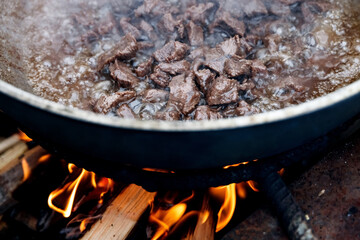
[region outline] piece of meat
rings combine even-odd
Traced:
[[[116,113],[119,117],[127,119],[136,119],[137,117],[135,113],[133,111],[128,105],[129,104],[122,104],[116,111]]]
[[[192,21],[190,21],[187,26],[187,30],[189,42],[191,46],[199,46],[203,45],[204,41],[204,36],[203,29],[201,26],[197,25]]]
[[[234,56],[239,56],[237,57],[245,58],[247,54],[250,50],[251,46],[246,43],[245,40],[236,35],[236,36],[225,41],[217,45],[216,48],[212,48],[205,52],[205,61],[204,65],[212,69],[220,74],[224,73],[225,62],[230,58]]]
[[[204,46],[203,47],[199,47],[192,50],[188,56],[191,60],[194,60],[198,58],[202,58],[206,55],[205,54],[209,49],[208,47]]]
[[[231,33],[236,34],[240,36],[244,36],[246,29],[244,22],[232,17],[230,13],[226,11],[222,12],[219,12],[216,19],[210,27],[210,32],[214,32],[214,28],[219,27],[221,27],[230,30]]]
[[[161,71],[168,73],[172,75],[175,75],[186,72],[187,71],[190,69],[190,64],[189,62],[185,60],[180,60],[182,61],[178,61],[170,63],[164,63],[164,62],[159,64],[158,67]]]
[[[138,49],[141,50],[153,48],[155,46],[153,42],[143,41],[139,41],[138,44]]]
[[[157,112],[156,114],[156,118],[160,120],[169,121],[177,121],[181,119],[181,114],[177,109],[177,108],[173,106],[169,106],[163,111]]]
[[[141,36],[141,32],[134,26],[130,23],[130,19],[128,18],[121,18],[119,23],[121,28],[125,34],[131,34],[135,39],[139,39]]]
[[[194,5],[188,8],[187,9],[185,13],[185,18],[188,19],[192,20],[194,22],[198,22],[202,24],[205,24],[206,20],[207,19],[209,10],[211,10],[215,5],[216,4],[210,2],[208,3],[201,3],[197,5]]]
[[[254,17],[260,15],[264,15],[268,14],[268,12],[264,4],[261,0],[250,0],[252,1],[244,0],[237,0],[238,5],[237,7],[241,8],[248,17]]]
[[[140,80],[136,77],[132,71],[126,64],[121,62],[117,60],[115,60],[115,62],[110,64],[109,68],[110,72],[110,74],[115,81],[122,87],[127,88],[132,88],[136,87]]]
[[[193,74],[187,75],[183,74],[173,78],[169,85],[170,89],[170,93],[169,102],[177,106],[180,111],[185,115],[186,115],[193,111],[198,103],[200,103],[201,95],[196,86],[194,82],[194,78]]]
[[[152,69],[153,59],[151,56],[148,60],[140,64],[139,65],[136,69],[135,71],[137,76],[140,77],[144,77],[149,74],[150,74]]]
[[[153,27],[150,24],[143,20],[141,20],[140,25],[140,27],[150,39],[154,41],[158,39],[158,38]]]
[[[130,34],[128,34],[120,40],[119,43],[115,44],[111,49],[101,54],[98,59],[98,65],[97,70],[99,71],[103,69],[105,65],[111,62],[118,58],[122,60],[128,60],[136,56],[136,52],[138,51],[138,47],[136,39]]]
[[[233,57],[234,58],[229,59],[226,61],[224,70],[227,75],[232,78],[241,76],[242,75],[250,75],[251,71],[252,62],[251,60],[241,59]]]
[[[147,103],[155,103],[164,102],[168,101],[169,97],[169,92],[164,90],[156,89],[147,89],[149,90],[145,90],[142,95],[142,102]]]
[[[130,100],[136,97],[136,92],[132,91],[125,91],[121,92],[118,92],[112,95],[108,96],[103,95],[98,99],[93,108],[94,112],[106,114],[108,113],[119,104],[122,102],[125,102]]]
[[[159,62],[169,62],[181,60],[185,57],[186,54],[189,49],[189,45],[176,41],[170,41],[170,42],[160,49],[154,52],[154,58]]]
[[[194,120],[214,120],[221,119],[222,117],[220,113],[212,109],[208,106],[198,106],[195,111],[194,118]]]
[[[225,78],[227,77],[221,76],[214,80],[209,89],[206,96],[208,104],[211,106],[216,105],[220,105],[234,103],[238,101],[239,97],[238,88],[239,88],[239,84],[236,80]]]
[[[207,92],[209,87],[214,79],[215,79],[216,75],[213,73],[208,69],[204,69],[195,72],[197,82],[200,87],[201,91],[206,95]]]
[[[204,65],[217,72],[220,74],[224,73],[223,72],[225,63],[228,58],[227,58],[222,50],[217,48],[212,48],[205,52],[205,60]]]
[[[247,116],[256,114],[260,112],[257,108],[251,105],[250,105],[245,101],[241,100],[240,102],[234,105],[230,105],[225,108],[222,114],[223,114],[224,117],[229,118],[243,116]]]
[[[164,72],[159,69],[159,67],[155,67],[154,72],[150,75],[150,79],[159,86],[164,88],[168,86],[171,79],[171,78],[170,74]]]
[[[161,20],[160,20],[158,24],[158,28],[162,31],[169,32],[169,33],[173,33],[175,30],[176,26],[178,26],[181,22],[174,19],[171,13],[165,13]]]
[[[261,60],[253,60],[252,63],[251,68],[253,75],[260,74],[267,74],[268,72],[267,73],[267,68]]]
[[[145,15],[149,15],[156,6],[163,3],[161,0],[144,0],[143,4],[138,7],[135,11],[135,16],[138,17]]]

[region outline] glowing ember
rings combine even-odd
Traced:
[[[19,137],[22,141],[27,142],[29,142],[34,141],[32,139],[28,137],[25,133],[19,130]]]
[[[103,205],[103,198],[106,193],[113,190],[114,183],[111,179],[105,178],[100,178],[97,182],[95,173],[87,171],[84,169],[79,169],[73,164],[69,164],[68,168],[70,175],[77,174],[80,170],[80,173],[77,178],[73,181],[69,182],[62,187],[57,189],[50,194],[48,199],[48,203],[49,207],[55,211],[60,213],[66,218],[70,217],[71,213],[79,207],[74,208],[75,200],[77,193],[78,189],[80,185],[85,186],[91,185],[92,190],[97,196],[99,204]],[[56,206],[54,202],[58,202],[63,203],[61,207]]]
[[[210,189],[210,193],[213,197],[219,201],[223,202],[223,203],[218,214],[218,220],[216,228],[216,232],[218,232],[224,228],[230,221],[231,220],[235,210],[236,204],[236,188],[235,184],[231,184],[223,187],[213,188]]]

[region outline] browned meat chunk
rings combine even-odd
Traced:
[[[244,0],[238,0],[237,3],[238,3],[238,7],[241,8],[248,17],[253,17],[259,15],[263,15],[268,13],[266,8],[264,4],[261,0],[250,0],[252,1]]]
[[[156,67],[153,74],[150,75],[150,79],[154,82],[161,87],[166,87],[168,86],[171,79],[171,76],[169,74],[162,71],[157,67]]]
[[[220,113],[213,110],[208,106],[200,106],[195,110],[194,119],[197,120],[214,120],[221,119],[222,117]]]
[[[223,76],[221,76],[216,79],[213,82],[207,93],[207,100],[208,104],[212,106],[215,105],[220,105],[234,103],[238,101],[239,95],[238,91],[239,85],[239,83],[235,80],[229,79]]]
[[[267,68],[263,63],[262,61],[258,60],[253,60],[252,62],[251,69],[253,74],[267,74]]]
[[[110,64],[109,68],[112,78],[118,82],[121,87],[128,88],[132,88],[136,87],[140,80],[138,79],[127,65],[115,59],[115,63]]]
[[[225,63],[227,59],[227,58],[222,50],[217,48],[211,48],[213,49],[209,49],[209,51],[205,52],[205,60],[206,58],[204,65],[221,74],[223,73]]]
[[[108,113],[119,104],[119,103],[128,101],[134,98],[135,98],[136,94],[134,91],[124,91],[122,92],[118,92],[110,96],[108,96],[102,95],[96,103],[94,107],[93,108],[95,112],[100,113],[106,114]]]
[[[174,32],[176,27],[182,22],[180,21],[176,21],[173,17],[171,13],[165,13],[163,17],[161,21],[160,21],[158,25],[159,29],[172,33]]]
[[[150,73],[152,69],[153,59],[151,56],[148,60],[140,64],[139,65],[136,70],[137,71],[135,71],[138,77],[144,77]]]
[[[243,59],[235,58],[230,58],[232,59],[228,59],[225,64],[225,73],[230,77],[237,77],[243,75],[249,75],[251,72],[252,61]]]
[[[144,92],[142,96],[142,101],[145,103],[154,103],[165,102],[168,100],[169,96],[169,92],[164,90],[154,89],[150,89],[145,91]]]
[[[189,62],[185,60],[180,60],[182,61],[178,61],[170,63],[160,63],[158,66],[159,69],[164,72],[174,75],[186,72],[187,71],[190,69],[190,64]]]
[[[185,13],[185,17],[188,19],[190,19],[195,22],[199,22],[203,24],[205,24],[205,21],[208,15],[208,11],[212,9],[214,7],[214,3],[209,3],[203,4],[205,3],[199,3],[201,4],[190,6],[192,7],[187,8],[186,12]]]
[[[97,68],[99,71],[107,64],[114,61],[117,57],[118,58],[122,60],[127,60],[133,58],[138,50],[138,47],[136,39],[130,34],[128,34],[120,40],[120,42],[115,45],[109,50],[100,55],[98,61],[98,68]]]
[[[130,19],[128,18],[121,18],[120,21],[120,26],[125,34],[130,34],[135,38],[137,39],[140,38],[141,34],[139,30],[134,26],[130,23],[129,24]]]
[[[128,105],[129,104],[123,104],[117,109],[116,113],[119,117],[129,119],[136,119],[136,115],[133,111]]]
[[[205,59],[206,57],[205,65],[221,74],[223,73],[225,64],[225,63],[229,57],[230,58],[234,56],[244,57],[251,48],[246,42],[237,35],[236,36],[225,41],[221,43],[215,48],[211,49],[205,53]]]
[[[206,94],[208,90],[209,87],[214,79],[215,79],[216,75],[213,73],[208,69],[204,69],[195,72],[196,78],[196,80],[200,87],[203,93]]]
[[[146,34],[151,40],[157,40],[158,38],[155,32],[153,27],[150,24],[143,20],[141,20],[140,25],[140,27]]]
[[[187,31],[190,45],[193,46],[199,46],[203,44],[204,42],[204,35],[203,30],[201,26],[197,25],[192,21],[191,20],[187,26]]]
[[[157,111],[156,117],[157,119],[167,121],[176,121],[181,119],[181,113],[173,106],[168,106],[164,111],[158,112]]]
[[[154,58],[159,62],[169,62],[181,60],[185,57],[186,54],[189,49],[189,46],[183,43],[176,41],[171,41],[168,43],[162,48],[158,50],[154,53]]]
[[[225,11],[226,12],[219,13],[217,18],[214,22],[210,27],[211,28],[211,32],[213,32],[213,28],[218,27],[224,27],[228,29],[235,34],[242,36],[244,36],[246,29],[244,22],[240,21],[237,19],[231,16],[231,15],[229,12]]]
[[[250,105],[246,102],[242,100],[238,104],[234,105],[230,105],[224,110],[223,115],[225,117],[229,118],[233,117],[246,116],[252,115],[260,112],[259,111],[256,107]]]
[[[198,103],[200,102],[201,95],[196,86],[194,82],[194,76],[191,74],[187,76],[183,74],[173,78],[169,85],[170,89],[170,93],[169,102],[173,104],[178,107],[181,112],[186,115],[193,111]]]

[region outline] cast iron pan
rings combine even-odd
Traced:
[[[360,112],[360,80],[331,94],[297,106],[253,116],[211,121],[189,122],[171,122],[130,120],[107,117],[64,106],[41,98],[32,94],[31,89],[27,83],[26,70],[23,66],[21,58],[21,49],[16,42],[8,41],[0,41],[0,109],[19,123],[28,134],[36,140],[47,146],[55,146],[57,150],[82,160],[84,166],[88,161],[91,165],[116,164],[128,165],[140,168],[181,169],[193,169],[216,168],[241,162],[271,156],[294,148],[325,134]],[[4,35],[0,36],[5,39],[10,36]]]

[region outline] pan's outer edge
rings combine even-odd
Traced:
[[[188,131],[200,131],[225,130],[243,127],[247,127],[280,121],[296,117],[323,109],[347,99],[360,93],[360,81],[358,80],[351,84],[325,96],[321,97],[299,105],[279,110],[263,113],[251,116],[240,117],[228,119],[223,119],[212,121],[176,121],[172,122],[168,121],[152,121],[122,119],[114,117],[105,116],[67,106],[47,100],[17,88],[0,79],[0,92],[24,103],[49,112],[66,117],[94,124],[121,128],[151,131],[165,131],[169,132]]]

